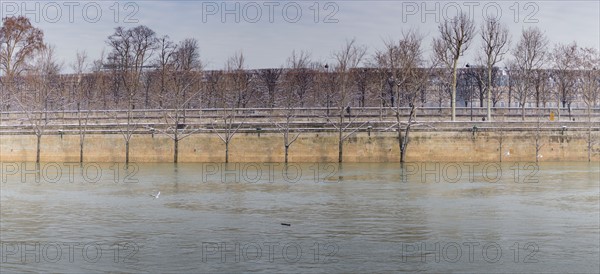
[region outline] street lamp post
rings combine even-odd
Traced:
[[[600,88],[600,79],[598,77],[598,71],[596,67],[593,67],[593,75],[594,87],[599,88]],[[596,100],[594,100],[594,102],[591,102],[595,105],[598,106],[597,102],[595,101],[599,100],[600,98],[596,97]]]
[[[556,91],[557,97],[557,110],[556,108],[557,116],[557,121],[560,122],[560,96],[558,91]],[[550,82],[550,86],[551,90],[554,90],[556,86],[554,76],[552,73],[550,73],[549,78]]]
[[[330,94],[331,90],[330,90],[326,92],[326,105],[327,111],[326,109],[327,115],[327,117],[329,117],[330,111]],[[329,68],[328,64],[325,64],[324,67],[326,71],[325,70],[325,74],[326,88],[328,89],[330,88],[329,83]]]
[[[470,113],[470,120],[473,121],[473,110],[472,106],[473,104],[472,99],[473,87],[472,89],[471,76],[470,71],[469,69],[466,74],[467,76],[465,80],[466,80],[466,84],[469,91],[469,95]],[[466,67],[468,69],[470,68],[470,66],[467,62]]]
[[[397,89],[396,98],[397,96],[396,100],[396,104],[398,112],[400,111],[400,92],[401,92],[400,88],[401,84],[398,82],[399,83],[395,83],[396,89]]]
[[[511,81],[512,81],[510,73],[508,67],[505,67],[504,69],[506,73],[507,79],[504,79],[508,81],[505,83],[508,87],[508,105],[509,111],[510,111],[512,100],[512,88]]]
[[[473,121],[473,105],[472,98],[473,88],[470,83],[469,86],[469,91],[470,97],[469,95],[470,99],[470,120]]]

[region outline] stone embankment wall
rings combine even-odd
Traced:
[[[540,161],[588,161],[588,131],[583,128],[579,130],[553,130],[538,132],[533,129],[505,131],[482,131],[472,130],[450,131],[423,130],[412,132],[406,160],[410,162],[428,162],[432,161],[461,162],[536,161],[536,135],[538,140]],[[399,162],[399,149],[396,132],[357,132],[344,141],[344,162]],[[276,132],[242,132],[235,135],[230,143],[229,154],[230,162],[283,162],[284,158],[283,134]],[[301,134],[297,141],[289,148],[289,162],[338,162],[338,137],[336,132],[311,132]],[[179,146],[179,162],[223,162],[225,158],[225,145],[215,133],[196,133],[180,141]],[[135,162],[173,162],[173,140],[166,135],[156,134],[135,134],[130,141],[130,161]],[[101,134],[96,133],[85,135],[84,162],[123,162],[125,158],[125,142],[122,134]],[[79,162],[79,134],[53,134],[41,136],[41,162]],[[36,151],[36,136],[31,134],[0,134],[0,161],[6,162],[35,161]],[[600,132],[596,128],[592,133],[592,161],[600,161]]]

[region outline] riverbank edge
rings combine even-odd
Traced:
[[[556,162],[560,161],[579,162],[588,161],[589,132],[585,130],[529,130],[493,132],[473,130],[452,131],[422,130],[410,133],[410,140],[406,158],[406,162],[499,162],[545,161]],[[397,132],[356,132],[344,140],[343,147],[343,162],[360,163],[376,163],[399,162],[400,157]],[[284,162],[285,155],[283,134],[275,132],[242,132],[234,135],[229,143],[229,162]],[[289,149],[289,162],[305,163],[316,162],[338,162],[338,132],[311,132],[301,134]],[[225,162],[225,144],[216,133],[195,133],[179,141],[178,148],[178,163],[188,163]],[[173,162],[174,143],[170,135],[156,134],[133,134],[130,143],[130,162],[149,163],[164,163]],[[86,134],[84,139],[83,162],[125,162],[125,141],[124,134]],[[53,134],[42,136],[40,140],[40,162],[80,162],[80,134]],[[36,161],[37,136],[33,134],[0,135],[0,162],[21,162]],[[600,161],[600,132],[592,130],[591,161]]]

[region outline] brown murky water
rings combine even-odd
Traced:
[[[34,172],[34,163],[2,163],[0,231],[1,235],[1,272],[86,272],[95,271],[118,272],[342,272],[599,272],[600,165],[596,163],[526,163],[495,164],[445,163],[410,164],[402,168],[397,164],[306,164],[289,166],[262,164],[137,164],[124,171],[123,165],[87,164],[83,167],[62,163],[42,163],[40,173]],[[160,191],[158,200],[150,196]]]

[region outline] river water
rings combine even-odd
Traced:
[[[600,163],[455,163],[383,164],[204,164],[93,164],[44,163],[37,167],[32,163],[2,163],[0,231],[2,246],[0,272],[188,272],[192,273],[271,272],[331,273],[396,272],[590,272],[599,273],[600,217]],[[151,197],[159,191],[159,198]]]

